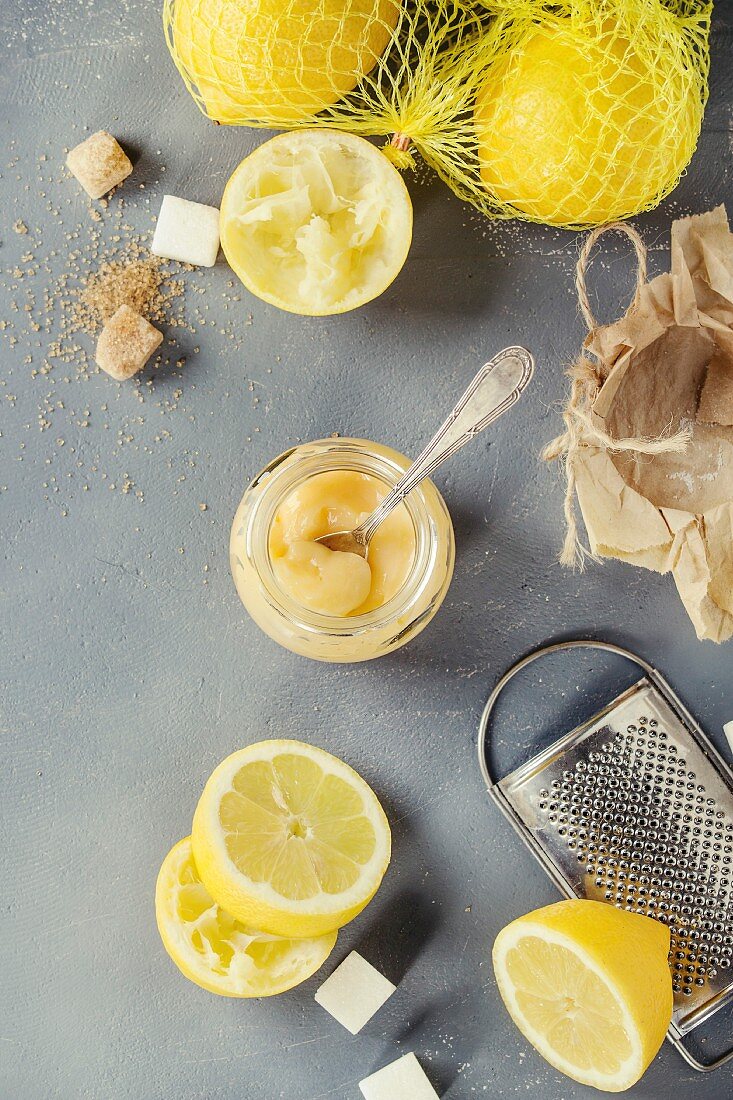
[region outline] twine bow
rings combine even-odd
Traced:
[[[580,355],[568,372],[571,382],[571,390],[563,415],[565,430],[542,450],[542,458],[547,461],[563,458],[566,484],[563,508],[566,526],[566,532],[559,560],[563,565],[584,570],[586,557],[598,561],[599,557],[583,544],[579,536],[575,508],[576,468],[581,448],[592,444],[612,452],[634,451],[645,454],[683,451],[691,438],[688,430],[652,439],[641,437],[614,438],[597,425],[591,414],[593,404],[603,384],[613,368],[613,364],[595,356],[584,347]],[[593,314],[588,297],[585,277],[591,252],[601,235],[609,231],[625,233],[634,246],[637,258],[637,270],[635,292],[626,316],[637,309],[647,276],[647,251],[641,236],[632,226],[622,222],[613,222],[592,231],[586,238],[577,261],[575,282],[580,308],[591,336],[600,327]]]

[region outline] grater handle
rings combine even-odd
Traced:
[[[487,740],[490,719],[499,696],[511,679],[525,668],[540,658],[554,652],[583,648],[588,648],[606,651],[629,660],[641,668],[652,680],[657,681],[658,675],[653,666],[632,652],[612,643],[588,639],[574,639],[543,646],[527,654],[507,670],[498,681],[487,700],[481,719],[477,745],[479,767],[488,791],[495,787],[496,781],[489,770],[487,751]]]
[[[710,1061],[701,1061],[693,1054],[685,1044],[683,1038],[679,1038],[668,1031],[667,1037],[671,1043],[686,1062],[695,1070],[702,1073],[709,1073],[717,1069],[723,1065],[733,1060],[733,1047],[720,1056]]]

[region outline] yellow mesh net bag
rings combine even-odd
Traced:
[[[205,115],[220,123],[272,128],[327,126],[366,136],[391,135],[387,153],[398,167],[411,166],[413,147],[457,195],[492,218],[518,218],[577,229],[628,217],[653,207],[674,188],[695,150],[707,94],[710,0],[412,0],[164,0],[164,25],[171,54],[191,94]]]

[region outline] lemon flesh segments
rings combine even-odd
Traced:
[[[606,1091],[622,1091],[636,1083],[660,1048],[670,1022],[673,1004],[672,984],[668,966],[669,930],[659,922],[597,902],[573,900],[552,905],[514,921],[498,934],[493,951],[494,967],[502,999],[517,1026],[549,1063],[575,1080]]]
[[[194,815],[192,838],[195,860],[205,886],[224,909],[246,923],[284,937],[317,936],[341,927],[356,916],[374,896],[389,863],[391,846],[389,825],[378,800],[366,783],[346,764],[322,750],[298,742],[272,741],[259,743],[232,755],[217,768],[207,783]]]

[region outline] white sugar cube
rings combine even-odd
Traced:
[[[171,195],[164,195],[151,247],[152,253],[158,256],[197,266],[212,267],[216,262],[219,246],[219,209]]]
[[[138,313],[126,305],[122,305],[106,323],[98,339],[95,359],[98,365],[116,380],[125,380],[130,378],[141,369],[163,340],[163,334]]]
[[[360,1082],[359,1087],[366,1100],[440,1100],[414,1054],[409,1053],[381,1069]]]
[[[723,731],[725,735],[731,750],[733,753],[733,719],[732,721],[726,722],[723,726]]]
[[[125,179],[133,170],[132,163],[114,137],[106,131],[98,131],[68,152],[66,165],[92,199],[99,199]]]
[[[315,993],[315,1000],[353,1035],[357,1034],[394,992],[396,987],[376,969],[355,951],[352,951]]]

